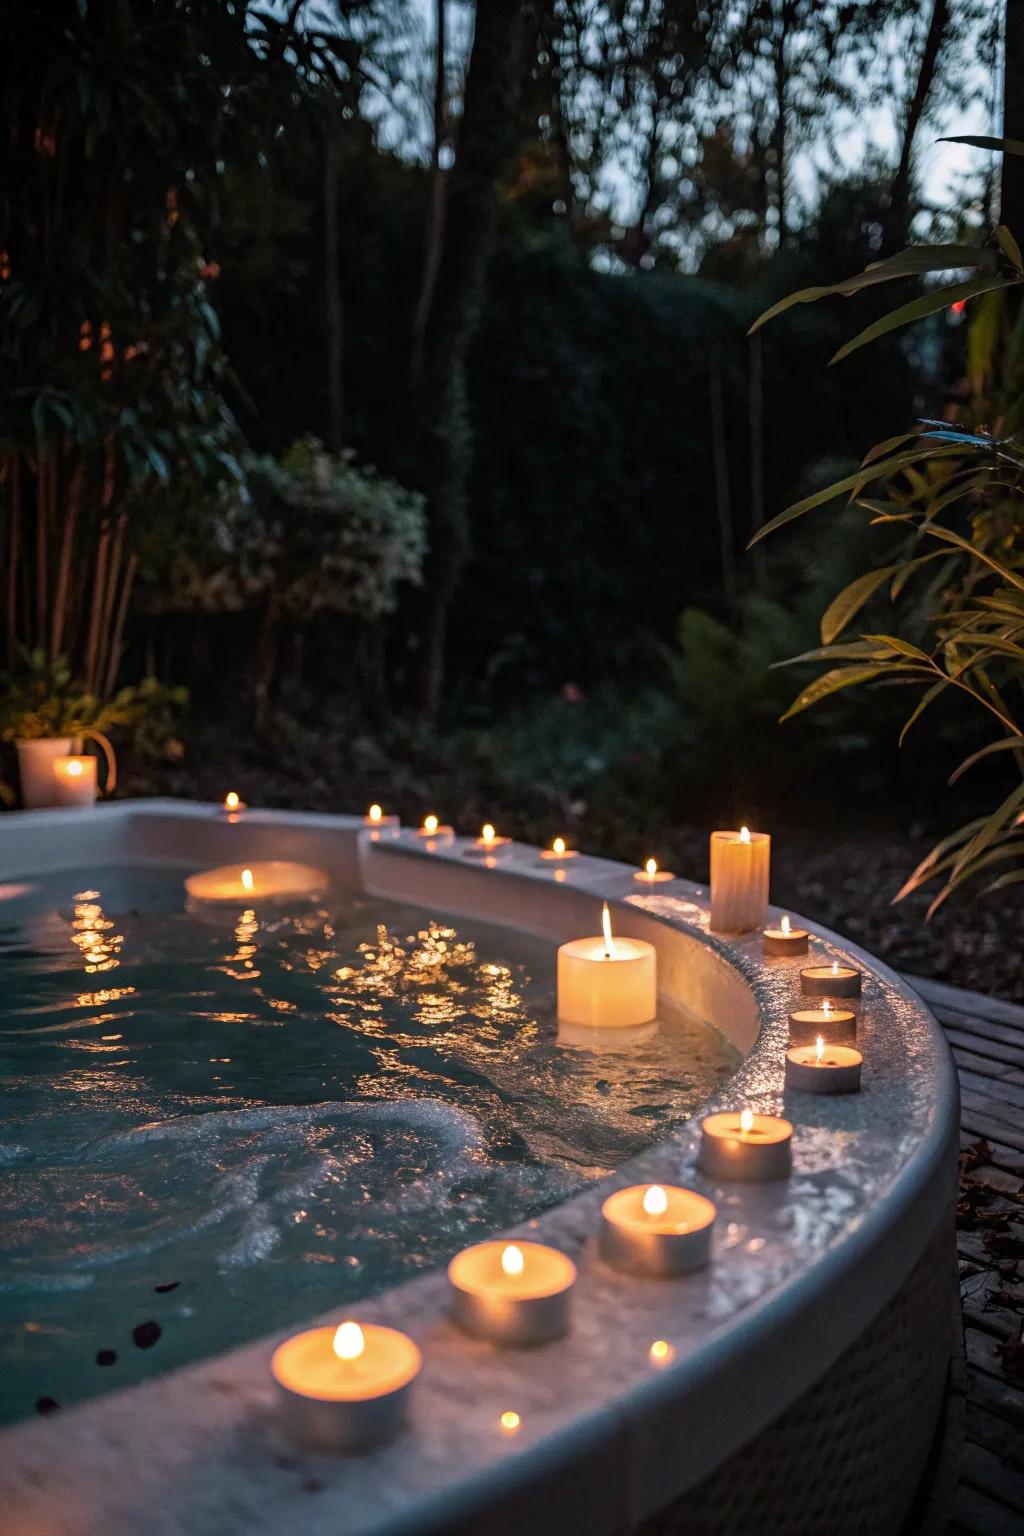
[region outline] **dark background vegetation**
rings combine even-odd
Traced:
[[[139,0],[12,9],[5,24],[5,110],[22,125],[3,208],[14,283],[61,277],[34,212],[37,181],[68,153],[67,176],[97,165],[141,208],[140,166],[146,166],[149,229],[174,197],[191,244],[158,257],[187,271],[209,335],[202,359],[156,364],[204,381],[229,410],[219,451],[241,467],[310,434],[425,496],[430,550],[420,584],[404,583],[388,618],[331,609],[274,617],[270,649],[266,601],[184,600],[173,572],[182,547],[214,528],[224,488],[217,465],[144,465],[130,485],[126,545],[139,555],[117,653],[120,680],[155,673],[190,690],[190,711],[160,763],[124,745],[127,792],[150,789],[344,810],[376,798],[413,819],[433,809],[470,831],[487,816],[505,831],[545,842],[558,831],[595,850],[705,873],[705,827],[747,820],[777,835],[778,895],[908,966],[1010,993],[1021,987],[1019,913],[961,903],[925,934],[917,907],[890,914],[885,902],[950,811],[945,778],[973,741],[971,718],[951,706],[896,751],[901,689],[850,696],[777,727],[801,677],[773,665],[815,644],[821,609],[855,573],[885,556],[885,537],[838,508],[806,535],[744,552],[751,533],[788,502],[853,468],[871,444],[956,401],[963,369],[963,316],[947,314],[827,368],[853,327],[845,304],[799,308],[753,339],[747,327],[766,306],[798,286],[842,277],[922,236],[970,236],[1015,192],[994,169],[935,190],[935,132],[996,110],[1004,57],[1022,45],[996,0],[712,4],[566,1],[253,5]],[[5,322],[5,447],[8,469],[42,439],[24,391],[68,385],[56,344],[42,357],[24,311]],[[63,298],[69,335],[108,303],[111,255],[81,239],[80,314]],[[109,205],[71,208],[62,189],[52,195],[71,229],[111,219]],[[163,92],[152,112],[124,108],[127,90]],[[8,647],[36,640],[9,604]],[[893,132],[884,152],[871,126],[885,111]],[[105,109],[100,84],[123,74]]]

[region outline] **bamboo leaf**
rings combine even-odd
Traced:
[[[975,764],[997,752],[1009,750],[1024,750],[1024,738],[1017,736],[1009,736],[988,744],[983,748],[969,755],[954,771],[947,782],[951,787]]]
[[[901,469],[907,464],[926,458],[935,459],[962,455],[958,449],[948,446],[928,447],[905,452],[877,462],[870,468],[863,467],[846,477],[799,501],[775,516],[759,530],[749,542],[749,548],[780,527],[811,510],[832,500],[846,490],[858,496],[860,488],[874,480],[881,479]]]
[[[1024,155],[1024,141],[1016,139],[974,135],[961,135],[941,138],[937,142],[958,143],[989,150],[1017,155]]]
[[[924,524],[921,529],[926,534],[961,549],[972,557],[985,563],[1020,590],[1024,592],[1024,579],[1018,576],[986,552],[950,529],[938,524]]]
[[[887,669],[884,665],[851,666],[834,669],[817,678],[800,693],[795,701],[780,718],[781,723],[810,707],[824,698],[844,688],[871,680]]]
[[[931,291],[904,305],[870,325],[839,349],[830,360],[830,364],[837,363],[863,346],[892,331],[945,308],[955,302],[964,301],[990,291],[1014,285],[1015,279],[985,276]]]
[[[1010,230],[1005,225],[1001,224],[994,231],[995,239],[1006,256],[1019,270],[1024,268],[1024,261],[1020,247]]]
[[[902,746],[910,730],[926,709],[949,684],[946,680],[940,680],[927,690],[902,728],[898,740],[898,746]]]
[[[867,641],[886,646],[893,651],[910,659],[930,665],[931,659],[925,651],[901,638],[884,634],[869,634],[862,637]]]
[[[838,644],[831,644],[809,650],[796,656],[772,663],[772,668],[779,668],[810,661],[828,660],[875,661],[884,662],[888,660],[891,654],[887,649],[863,640],[859,640]]]
[[[820,625],[822,643],[828,645],[837,638],[870,598],[900,569],[899,565],[893,565],[865,573],[846,586],[831,602],[822,617]]]
[[[962,851],[953,871],[954,878],[970,862],[987,849],[1004,830],[1008,818],[1014,817],[1024,798],[1024,782],[1015,788],[1004,800],[1000,806],[986,819],[968,844]]]
[[[995,254],[985,247],[949,244],[911,248],[879,262],[872,263],[860,273],[830,285],[815,285],[798,291],[779,301],[761,314],[749,328],[748,334],[752,334],[778,315],[799,304],[811,303],[828,296],[850,296],[866,287],[899,278],[932,272],[966,268],[992,268]]]

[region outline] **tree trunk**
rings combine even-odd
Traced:
[[[440,162],[441,151],[446,135],[447,112],[446,53],[446,0],[436,0],[436,53],[433,108],[433,138],[424,234],[424,248],[421,284],[414,321],[411,373],[414,390],[422,379],[424,333],[434,294],[443,243],[445,206],[445,175]]]
[[[749,338],[748,361],[750,489],[750,532],[752,538],[764,524],[765,502],[763,439],[763,336],[759,331]],[[758,543],[751,552],[758,585],[764,585],[766,573],[765,550],[763,543]]]
[[[950,16],[948,0],[935,0],[918,68],[914,89],[908,101],[902,136],[900,157],[891,188],[888,237],[890,249],[904,248],[909,238],[913,156],[914,142],[933,86]]]
[[[344,440],[342,347],[343,343],[343,317],[340,289],[338,223],[338,181],[340,168],[341,140],[337,127],[332,123],[326,127],[324,174],[324,276],[328,358],[328,405],[327,446],[334,453],[340,452]]]
[[[477,8],[475,36],[466,79],[463,114],[454,166],[449,176],[445,233],[431,305],[424,328],[422,369],[414,397],[413,457],[409,478],[428,498],[429,554],[425,564],[414,678],[415,703],[427,716],[436,716],[442,694],[447,623],[450,602],[468,552],[469,530],[465,501],[469,459],[469,427],[465,405],[465,362],[480,310],[484,276],[495,224],[498,184],[513,151],[518,133],[516,106],[520,81],[520,49],[523,0],[489,0]]]
[[[1003,137],[1024,140],[1024,0],[1006,0],[1004,35],[1004,69],[1003,88],[1004,100]],[[1000,219],[1019,240],[1024,239],[1024,156],[1004,154],[1002,158],[1000,197]]]
[[[716,508],[719,526],[722,586],[730,612],[734,611],[736,600],[736,574],[725,414],[723,371],[720,353],[716,351],[712,358],[709,377],[712,449],[715,482]]]
[[[778,15],[779,24],[774,57],[775,117],[772,134],[776,179],[776,196],[778,247],[781,252],[788,238],[787,173],[788,77],[787,41],[791,9],[787,0],[782,0]]]

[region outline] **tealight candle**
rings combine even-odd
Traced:
[[[422,826],[416,832],[416,836],[422,840],[429,851],[434,851],[437,847],[451,844],[454,839],[454,829],[449,825],[442,825],[435,813],[425,816]]]
[[[241,800],[236,791],[231,791],[226,794],[223,804],[223,810],[229,819],[233,819],[247,808],[245,802]]]
[[[615,1267],[661,1276],[675,1276],[703,1266],[709,1262],[711,1235],[717,1209],[712,1202],[693,1191],[673,1186],[641,1185],[628,1187],[612,1194],[603,1202],[599,1245],[602,1258]]]
[[[810,1006],[795,1009],[790,1014],[790,1044],[802,1045],[813,1042],[820,1033],[830,1044],[857,1038],[857,1022],[855,1013],[849,1009],[835,1006],[829,998],[824,998],[818,1007]]]
[[[329,876],[321,869],[286,861],[255,862],[250,866],[230,865],[197,872],[185,879],[185,890],[192,899],[205,902],[250,902],[303,897],[311,899],[323,893],[329,886]]]
[[[795,1046],[786,1051],[785,1083],[786,1089],[816,1094],[836,1094],[858,1092],[861,1085],[862,1054],[856,1049],[841,1045],[827,1044],[819,1033],[813,1045]]]
[[[710,853],[711,897],[710,927],[720,933],[742,933],[758,928],[763,924],[768,901],[770,866],[770,835],[762,833],[753,833],[745,826],[738,831],[714,831],[711,835]]]
[[[650,1023],[657,1014],[657,966],[654,945],[642,940],[613,938],[609,909],[605,902],[602,917],[603,935],[570,941],[560,946],[557,953],[557,985],[558,1019],[568,1024],[596,1029],[636,1026]]]
[[[485,823],[480,834],[464,851],[467,857],[478,857],[488,861],[502,856],[512,848],[512,842],[510,838],[498,835],[493,824]]]
[[[565,840],[560,836],[554,838],[550,849],[541,850],[540,857],[542,861],[562,862],[574,859],[578,856],[577,851],[567,847]]]
[[[675,877],[673,872],[659,869],[656,861],[652,858],[647,860],[643,869],[635,872],[633,878],[640,883],[653,886],[654,884],[672,881]]]
[[[97,778],[97,759],[91,755],[58,757],[52,762],[55,781],[55,805],[67,807],[92,807],[95,803],[98,791]]]
[[[853,967],[840,964],[837,959],[828,964],[821,964],[803,968],[800,973],[801,989],[805,996],[816,997],[855,997],[861,994],[861,973]]]
[[[738,1113],[734,1111],[713,1114],[703,1121],[701,1145],[698,1160],[699,1168],[713,1178],[729,1180],[764,1181],[788,1177],[791,1171],[792,1124],[781,1117],[759,1114],[745,1109]]]
[[[288,1339],[275,1350],[270,1363],[285,1421],[293,1434],[303,1443],[322,1450],[355,1451],[394,1435],[404,1422],[412,1386],[423,1362],[419,1348],[405,1334],[390,1328],[347,1321],[336,1327],[314,1328]]]
[[[778,926],[767,926],[763,933],[763,954],[770,956],[784,956],[801,955],[808,953],[809,935],[807,930],[792,927],[789,916],[784,914]]]
[[[500,1344],[518,1346],[539,1344],[563,1335],[570,1324],[570,1297],[577,1275],[575,1264],[559,1251],[533,1242],[508,1243],[498,1240],[476,1244],[455,1255],[448,1268],[454,1318],[465,1330]]]
[[[384,837],[396,836],[400,829],[400,820],[397,815],[385,814],[380,804],[374,803],[369,808],[363,819],[364,826],[370,830],[370,841],[377,841]]]

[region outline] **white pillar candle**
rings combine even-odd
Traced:
[[[837,997],[846,998],[859,996],[861,992],[861,973],[853,967],[841,964],[837,959],[830,963],[816,965],[804,968],[800,971],[801,989],[805,997]]]
[[[652,858],[646,861],[644,868],[635,872],[633,876],[634,880],[644,885],[653,886],[657,884],[669,882],[676,878],[673,872],[659,869],[656,861]]]
[[[346,1322],[337,1327],[320,1327],[298,1334],[280,1345],[272,1356],[271,1371],[277,1387],[282,1416],[291,1433],[304,1444],[321,1450],[356,1451],[394,1435],[404,1422],[413,1383],[422,1366],[420,1349],[407,1336],[391,1328]]]
[[[370,840],[375,842],[397,836],[400,830],[400,820],[398,816],[385,814],[380,804],[374,803],[369,808],[363,819],[364,826],[370,831]]]
[[[848,1008],[836,1007],[829,998],[824,998],[818,1006],[810,1005],[793,1010],[789,1015],[790,1031],[790,1044],[803,1045],[813,1042],[820,1033],[827,1043],[855,1040],[857,1035],[857,1022],[855,1013]]]
[[[751,832],[743,826],[739,831],[712,831],[710,848],[711,906],[710,927],[718,933],[741,933],[762,927],[768,902],[770,870],[770,835]]]
[[[842,1045],[827,1044],[823,1036],[818,1034],[814,1044],[791,1047],[786,1053],[785,1089],[822,1095],[858,1092],[861,1085],[862,1054],[854,1048]]]
[[[763,953],[767,956],[794,956],[808,953],[809,936],[808,931],[793,927],[788,916],[784,915],[777,925],[769,925],[763,932]]]
[[[726,1180],[765,1181],[788,1177],[791,1172],[792,1124],[781,1117],[757,1114],[745,1108],[741,1113],[733,1111],[714,1114],[703,1121],[698,1166],[711,1177]]]
[[[52,762],[55,779],[55,804],[67,807],[92,807],[95,803],[98,791],[97,778],[97,759],[91,755],[58,757]]]
[[[638,939],[612,937],[609,907],[605,902],[603,909],[603,935],[570,941],[560,946],[557,955],[558,1018],[567,1024],[596,1029],[636,1026],[650,1023],[657,1014],[657,969],[655,948],[649,943]]]
[[[425,817],[422,826],[416,830],[415,836],[419,838],[429,852],[435,852],[440,848],[451,844],[454,840],[454,829],[449,825],[441,824],[436,814],[430,814]]]
[[[493,824],[485,823],[482,828],[480,836],[473,840],[464,850],[465,856],[482,860],[489,866],[501,858],[505,857],[512,849],[513,843],[510,838],[498,835]]]
[[[661,1276],[675,1276],[703,1266],[709,1263],[711,1236],[717,1209],[712,1202],[695,1192],[674,1186],[638,1185],[616,1191],[603,1202],[600,1235],[600,1250],[603,1260],[616,1267]]]
[[[496,1240],[473,1245],[454,1256],[448,1268],[454,1318],[465,1330],[500,1344],[518,1346],[537,1345],[563,1335],[570,1324],[570,1299],[577,1273],[574,1263],[557,1250],[536,1243]]]
[[[186,878],[185,887],[187,894],[196,901],[213,902],[251,903],[255,901],[303,897],[311,899],[325,892],[329,885],[329,877],[323,870],[289,861],[263,861],[245,865],[224,866],[198,872]]]

